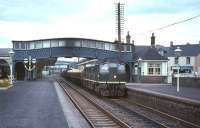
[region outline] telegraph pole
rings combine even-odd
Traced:
[[[116,29],[118,37],[118,42],[121,43],[122,41],[121,40],[121,36],[123,32],[124,26],[124,4],[121,4],[120,2],[116,4],[115,12],[116,18]]]
[[[116,29],[118,37],[117,43],[118,51],[119,55],[118,53],[118,59],[121,63],[121,53],[122,49],[121,42],[122,44],[121,36],[123,32],[124,26],[124,4],[122,4],[119,2],[120,3],[116,3],[115,8],[116,22]]]

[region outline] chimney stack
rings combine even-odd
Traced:
[[[173,47],[173,41],[170,41],[170,47]]]
[[[155,38],[154,33],[152,33],[151,40],[151,47],[154,48],[155,48]]]
[[[126,43],[130,44],[131,42],[130,43],[131,39],[131,35],[130,37],[129,32],[128,30],[126,38]]]
[[[134,40],[132,40],[132,52],[134,55],[132,56],[135,56],[136,53],[135,48]]]
[[[134,40],[132,40],[132,44],[134,45]]]

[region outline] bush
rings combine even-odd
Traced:
[[[2,79],[4,80],[0,80],[0,87],[6,87],[10,86],[10,81],[7,79]]]

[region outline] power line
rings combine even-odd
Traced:
[[[185,19],[177,22],[175,22],[171,24],[166,25],[155,29],[149,30],[146,32],[141,33],[139,34],[143,34],[156,31],[164,29],[175,25],[189,21],[197,18],[200,17],[200,13],[199,15],[194,16],[190,18]]]

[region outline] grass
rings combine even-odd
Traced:
[[[0,89],[2,87],[6,87],[10,86],[10,82],[9,79],[1,79],[0,82]]]

